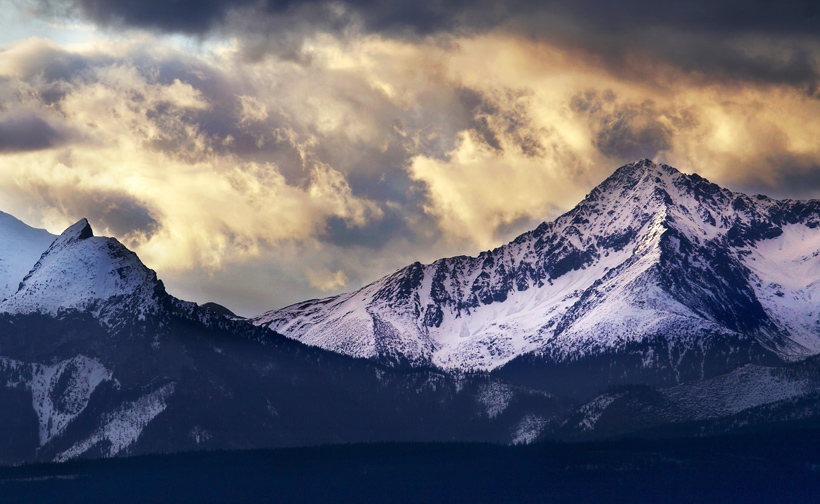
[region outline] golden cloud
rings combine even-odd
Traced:
[[[733,187],[744,184],[777,187],[789,176],[820,170],[820,101],[789,85],[724,82],[705,83],[675,68],[646,64],[652,79],[614,74],[583,53],[496,32],[468,37],[406,41],[386,40],[374,35],[337,37],[320,34],[301,43],[306,63],[267,57],[248,63],[230,43],[192,56],[176,49],[165,39],[159,53],[173,63],[174,72],[164,76],[163,61],[138,41],[128,45],[109,43],[71,51],[43,40],[24,41],[0,53],[0,121],[28,110],[71,141],[0,154],[0,193],[6,210],[57,231],[81,216],[80,198],[91,198],[114,213],[120,208],[139,214],[147,224],[121,230],[112,224],[98,232],[116,234],[162,274],[194,268],[217,269],[263,256],[296,269],[312,291],[331,291],[376,277],[413,259],[434,259],[436,253],[475,253],[477,247],[494,247],[520,230],[514,223],[551,218],[570,207],[620,164],[646,155]],[[344,256],[344,245],[329,245],[326,235],[331,222],[343,222],[345,229],[369,229],[391,213],[405,219],[390,240]],[[48,80],[42,61],[65,61],[94,60],[69,76]],[[203,117],[226,106],[224,100],[237,102],[224,123],[209,129]],[[308,294],[295,291],[293,302]]]
[[[223,261],[239,261],[259,253],[259,247],[280,241],[308,239],[321,231],[328,216],[340,218],[354,226],[362,226],[371,218],[378,219],[382,211],[373,202],[353,196],[345,176],[327,164],[306,160],[309,183],[304,187],[288,184],[275,164],[250,162],[215,150],[210,139],[192,123],[184,119],[185,114],[211,107],[199,91],[177,79],[165,85],[134,66],[119,64],[89,70],[53,107],[43,106],[54,121],[72,125],[83,139],[71,146],[3,156],[0,165],[2,191],[9,209],[23,214],[38,213],[38,222],[57,232],[81,216],[64,202],[76,200],[75,194],[123,193],[146,208],[159,225],[150,235],[139,231],[121,238],[134,248],[148,264],[159,269],[190,268],[194,266],[219,267]],[[157,141],[172,141],[176,148],[172,151],[152,147]],[[7,67],[13,56],[5,53]],[[97,231],[111,235],[111,228]],[[19,51],[24,57],[31,51]]]

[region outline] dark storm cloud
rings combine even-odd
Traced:
[[[275,16],[284,16],[308,5],[326,5],[334,3],[354,12],[363,19],[370,31],[383,32],[411,30],[418,33],[430,33],[462,27],[471,28],[489,27],[514,18],[524,19],[539,15],[568,19],[610,32],[639,30],[649,25],[674,27],[707,32],[758,32],[789,35],[798,34],[816,35],[820,13],[818,0],[698,0],[686,2],[659,2],[652,0],[631,0],[620,2],[597,0],[580,0],[573,2],[523,0],[516,1],[420,0],[411,1],[361,0],[326,2],[319,0],[152,0],[39,0],[40,5],[54,12],[71,4],[92,20],[104,23],[124,23],[132,26],[188,33],[204,33],[224,20],[230,10],[249,9]],[[340,17],[339,9],[332,9],[336,18]]]
[[[819,70],[817,57],[820,52],[820,40],[809,34],[800,39],[791,39],[798,34],[786,35],[775,33],[749,33],[685,31],[677,27],[654,27],[645,27],[635,33],[616,33],[598,32],[591,36],[572,34],[564,39],[553,37],[553,42],[575,50],[579,49],[595,56],[596,60],[614,74],[651,83],[670,84],[659,77],[663,76],[658,65],[666,64],[674,66],[696,82],[729,82],[746,81],[754,83],[784,84],[804,87],[808,93],[816,84]]]
[[[820,13],[817,0],[698,0],[683,2],[658,2],[651,0],[630,0],[623,2],[610,2],[599,0],[579,0],[575,2],[548,2],[554,6],[561,5],[562,10],[569,13],[571,17],[585,19],[589,24],[608,31],[638,30],[653,25],[674,27],[706,32],[762,32],[780,34],[808,34],[815,35]]]
[[[413,242],[418,242],[418,238],[407,223],[407,216],[392,209],[388,209],[380,219],[365,227],[351,226],[343,219],[332,217],[328,219],[325,231],[319,238],[323,241],[335,245],[341,248],[348,248],[361,247],[376,250],[382,249],[385,245],[394,240],[403,238]]]
[[[453,0],[446,2],[427,0],[412,2],[396,2],[381,0],[357,0],[342,2],[330,2],[319,0],[130,0],[35,0],[43,11],[58,15],[66,13],[66,8],[74,7],[89,19],[105,25],[122,24],[137,27],[192,34],[202,34],[221,24],[232,11],[247,9],[256,15],[262,14],[273,17],[285,17],[295,13],[312,17],[311,21],[327,28],[342,28],[346,22],[353,20],[351,14],[364,21],[369,30],[377,32],[411,32],[423,34],[465,26],[486,26],[494,24],[506,17],[509,9],[501,2],[486,0],[481,1]]]
[[[780,187],[776,189],[779,197],[779,195],[802,198],[820,198],[820,165],[813,164],[807,167],[802,163],[798,164],[796,168],[792,162],[786,162],[779,166],[781,173]],[[772,192],[770,187],[765,187],[764,190],[768,193]]]
[[[763,180],[755,176],[758,170],[753,170],[745,181],[739,181],[733,189],[748,193],[760,193],[776,198],[788,198],[797,199],[820,198],[820,165],[814,157],[799,154],[791,153],[782,149],[770,153],[753,162],[759,165],[759,173],[767,173],[760,168],[765,166],[771,176]]]
[[[670,149],[674,133],[673,128],[684,129],[693,126],[692,119],[684,113],[674,113],[658,110],[652,101],[644,101],[640,103],[622,103],[612,91],[599,92],[589,90],[575,95],[570,102],[570,108],[577,113],[588,118],[592,125],[594,143],[602,154],[623,161],[642,158],[655,158],[660,152]],[[661,121],[662,115],[667,121]]]
[[[444,33],[466,33],[495,28],[588,52],[614,71],[641,74],[649,63],[665,62],[705,78],[739,79],[803,85],[813,90],[818,76],[817,54],[820,46],[820,0],[699,0],[684,2],[581,0],[570,2],[525,0],[509,1],[485,0],[476,2],[427,0],[407,1],[377,0],[319,1],[261,0],[32,0],[48,12],[64,12],[67,6],[101,25],[124,25],[176,33],[205,34],[217,28],[240,35],[257,56],[270,49],[289,59],[305,61],[299,51],[299,38],[316,30],[342,33],[350,26],[360,26],[367,32],[392,37],[410,37]],[[636,54],[651,61],[635,62]]]
[[[528,157],[536,157],[543,154],[544,147],[540,139],[545,132],[534,127],[526,105],[527,92],[507,89],[489,94],[462,87],[456,90],[458,102],[464,110],[468,121],[467,129],[471,130],[480,141],[500,154],[504,151],[502,138],[506,139],[508,144],[512,146]]]
[[[521,2],[504,17],[504,29],[524,37],[545,41],[589,57],[592,63],[629,78],[669,84],[658,77],[660,65],[672,65],[697,80],[743,80],[804,86],[808,91],[815,88],[818,75],[818,55],[820,51],[820,14],[817,0],[788,0],[780,2],[761,0],[698,0],[686,2],[659,2],[648,0],[630,0],[619,2],[600,0],[580,0],[573,2]]]
[[[63,15],[72,7],[79,9],[82,14],[93,21],[103,24],[122,24],[142,28],[152,28],[170,32],[203,33],[221,21],[228,10],[247,6],[253,4],[252,0],[99,0],[38,0],[41,10],[53,15]]]
[[[86,202],[84,209],[82,204],[74,204],[73,209],[84,210],[84,214],[93,222],[98,222],[109,229],[111,233],[117,236],[130,237],[136,235],[142,235],[145,239],[149,238],[157,231],[159,224],[155,218],[151,215],[151,211],[141,202],[127,194],[112,192],[82,195],[82,199]]]
[[[52,186],[38,184],[33,187],[34,197],[44,206],[60,209],[73,219],[88,218],[99,235],[104,231],[123,240],[127,246],[134,247],[140,242],[149,238],[159,229],[159,224],[148,207],[144,203],[125,193],[115,190],[104,190],[86,189],[78,187]]]
[[[7,153],[33,151],[51,148],[59,145],[68,140],[68,135],[57,129],[41,118],[31,113],[17,113],[7,117],[0,117],[0,154]]]

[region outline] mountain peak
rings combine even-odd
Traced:
[[[408,361],[462,369],[493,369],[526,352],[539,352],[560,359],[612,350],[650,336],[682,348],[718,334],[762,338],[786,359],[820,350],[820,333],[816,328],[816,306],[809,301],[820,280],[820,270],[811,266],[820,246],[820,236],[811,230],[820,227],[820,203],[785,202],[749,197],[720,187],[699,176],[685,174],[667,165],[643,159],[620,167],[572,210],[507,244],[474,257],[461,256],[407,268],[352,293],[283,308],[254,318],[252,322],[307,343],[356,356],[390,359],[397,353]],[[793,250],[792,263],[803,273],[799,278],[782,273],[784,250]]]
[[[143,317],[157,306],[157,296],[164,295],[164,289],[153,271],[146,267],[135,254],[113,238],[95,236],[87,219],[83,218],[65,230],[49,247],[21,282],[16,293],[0,305],[0,312],[27,313],[35,312],[56,314],[61,310],[73,309],[90,311],[107,323],[116,324],[123,312]]]
[[[630,164],[624,166],[627,167],[633,167],[633,169],[641,170],[645,172],[657,172],[673,174],[673,175],[682,173],[674,167],[661,163],[656,163],[647,157]]]
[[[60,236],[61,241],[65,242],[68,241],[77,241],[86,239],[94,236],[93,231],[87,219],[86,218],[82,218],[74,224],[68,227]]]
[[[83,218],[78,221],[64,230],[54,241],[49,248],[48,251],[62,249],[66,247],[70,247],[72,244],[94,237],[93,231],[87,219]]]
[[[631,164],[637,167],[642,167],[646,169],[651,169],[656,168],[659,166],[658,165],[648,158],[643,158]]]
[[[653,176],[656,178],[663,178],[670,177],[674,179],[685,175],[675,168],[665,164],[658,164],[647,158],[622,166],[615,171],[604,183],[605,184],[610,181],[617,181],[621,183],[627,183],[631,182],[633,186],[642,180],[648,180],[651,182],[659,182],[655,179],[651,178]]]
[[[603,202],[607,205],[614,204],[614,200],[623,202],[636,197],[642,200],[647,197],[655,197],[673,192],[675,186],[685,185],[690,176],[684,174],[673,167],[663,164],[657,164],[647,158],[620,167],[590,192],[584,202],[594,204]]]

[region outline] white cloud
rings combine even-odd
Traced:
[[[340,270],[332,272],[323,269],[321,270],[315,270],[307,267],[306,272],[309,283],[314,287],[323,292],[330,292],[344,287],[347,285],[348,279],[344,271]]]

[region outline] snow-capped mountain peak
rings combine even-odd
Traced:
[[[93,231],[87,219],[83,218],[66,229],[57,239],[54,243],[54,247],[62,247],[67,246],[72,243],[78,241],[93,237],[94,236]]]
[[[820,201],[776,201],[761,195],[752,197],[724,189],[697,175],[686,175],[671,167],[645,159],[619,168],[572,210],[501,247],[471,257],[444,258],[429,265],[414,264],[352,293],[302,303],[260,315],[252,321],[309,344],[360,357],[460,369],[492,369],[528,352],[560,361],[577,359],[653,340],[682,351],[710,340],[753,339],[787,360],[820,352],[819,316],[809,300],[820,293],[820,271],[816,258],[820,253]],[[777,252],[785,247],[801,252],[787,265]],[[788,283],[780,277],[784,268],[807,272]]]
[[[165,295],[163,286],[154,272],[141,263],[138,257],[115,239],[95,236],[87,219],[81,219],[56,238],[22,281],[17,292],[0,304],[0,311],[12,313],[41,313],[55,315],[67,310],[89,311],[104,324],[117,325],[123,315],[135,316],[139,318],[156,311],[160,299]]]

